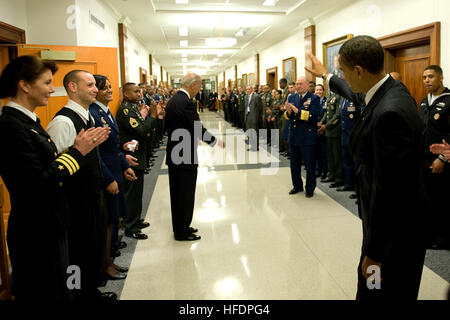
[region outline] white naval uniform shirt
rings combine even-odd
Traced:
[[[55,144],[59,153],[67,149],[73,145],[77,134],[76,129],[71,119],[65,116],[58,115],[50,122],[47,128],[48,133]],[[72,100],[69,100],[66,107],[76,112],[83,120],[86,124],[88,119],[90,119],[91,123],[94,124],[94,119],[90,115],[89,111],[84,108],[80,105]]]
[[[4,106],[10,107],[19,111],[20,111],[29,117],[34,121],[36,122],[38,118],[37,115],[24,107],[12,101],[10,101]]]

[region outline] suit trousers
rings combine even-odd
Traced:
[[[355,172],[354,161],[350,153],[349,148],[348,146],[342,146],[342,152],[341,150],[342,160],[342,167],[344,182],[344,186],[354,188],[355,186]]]
[[[295,190],[303,190],[303,183],[301,175],[301,161],[304,161],[307,173],[306,182],[305,188],[307,193],[313,193],[316,187],[315,164],[315,159],[316,145],[308,146],[300,146],[289,144],[290,152],[291,160],[290,158],[291,175],[293,186]]]
[[[408,300],[412,301],[417,300],[419,290],[423,267],[426,252],[424,247],[410,243],[394,244],[390,247],[386,258],[381,268],[381,289],[368,289],[367,280],[363,277],[361,267],[365,254],[363,249],[358,268],[358,280],[356,300],[366,301],[370,302]]]
[[[195,195],[197,176],[197,166],[193,166],[192,168],[182,168],[178,166],[169,165],[169,176],[170,196],[171,206],[172,226],[175,237],[183,237],[189,234],[189,228],[192,221],[195,201]]]
[[[317,168],[319,175],[320,175],[324,177],[328,174],[327,159],[327,155],[326,150],[327,146],[326,142],[326,138],[323,134],[318,136],[318,144],[316,149],[317,155]]]
[[[326,137],[327,153],[327,161],[329,173],[329,176],[334,179],[336,183],[343,183],[342,168],[341,145],[340,138],[332,138]]]
[[[129,181],[125,180],[124,183],[125,197],[127,208],[127,218],[125,224],[125,232],[130,233],[135,233],[140,230],[140,226],[139,221],[141,217],[142,209],[142,202],[144,183],[144,170],[133,169],[138,180],[133,181]]]

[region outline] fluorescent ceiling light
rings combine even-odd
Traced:
[[[276,4],[279,0],[264,0],[266,1],[262,4],[265,6],[275,6]]]
[[[205,44],[210,47],[218,47],[216,48],[225,47],[229,47],[233,46],[237,43],[237,39],[233,38],[208,38],[205,40]]]
[[[176,0],[176,4],[188,4],[189,2],[189,0]]]
[[[234,35],[240,37],[241,37],[245,35],[247,33],[248,29],[249,28],[242,28]]]
[[[188,36],[189,32],[189,27],[187,26],[181,26],[178,28],[179,34],[179,36]]]
[[[181,40],[180,43],[180,47],[187,47],[188,45],[188,40]]]

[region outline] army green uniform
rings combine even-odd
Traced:
[[[279,123],[280,131],[280,152],[284,152],[289,153],[289,145],[287,139],[283,139],[283,131],[288,129],[284,127],[288,124],[286,124],[286,119],[283,115],[282,117],[281,115]],[[286,85],[281,96],[282,104],[284,104],[287,102],[289,94],[289,90],[287,85]]]
[[[125,235],[136,233],[140,230],[140,225],[139,221],[142,211],[142,200],[144,181],[144,172],[148,162],[147,158],[148,154],[147,150],[148,146],[148,138],[154,130],[156,125],[156,119],[149,117],[146,121],[142,116],[138,109],[139,105],[124,99],[117,112],[116,119],[119,128],[120,136],[120,146],[135,139],[139,143],[138,148],[133,152],[127,150],[123,150],[125,154],[130,154],[137,159],[138,165],[132,167],[138,180],[132,181],[124,180],[125,199],[127,206],[127,219],[125,229]]]
[[[278,131],[278,145],[279,149],[281,147],[282,139],[281,124],[282,120],[281,119],[284,112],[280,110],[280,108],[283,104],[282,99],[273,99],[272,101],[272,105],[271,110],[272,110],[272,114],[271,116],[275,118],[275,122],[272,122],[273,126],[273,130],[274,129]]]
[[[326,103],[327,106],[326,111],[321,121],[326,127],[325,135],[327,147],[327,162],[329,173],[329,179],[334,180],[336,184],[343,184],[341,149],[341,135],[340,112],[340,103],[341,97],[331,91]]]

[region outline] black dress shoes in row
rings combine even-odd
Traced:
[[[134,233],[125,232],[125,236],[139,240],[143,240],[148,239],[148,237],[147,235],[143,233],[140,230]]]
[[[111,275],[107,273],[105,273],[105,278],[108,280],[122,280],[126,279],[127,275],[126,273],[119,273],[115,275]]]
[[[339,188],[336,189],[336,191],[341,192],[350,191],[354,191],[356,190],[352,187],[346,186]]]
[[[181,236],[175,236],[175,240],[180,241],[194,241],[199,240],[202,238],[194,233],[198,232],[198,229],[191,227],[189,227],[189,232],[187,235]]]

